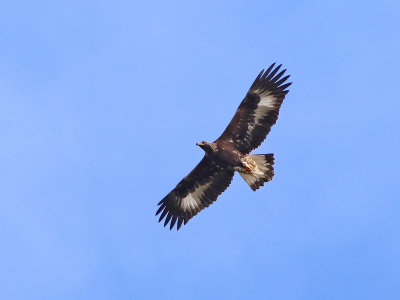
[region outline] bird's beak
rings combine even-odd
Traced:
[[[198,146],[203,146],[205,144],[201,142],[199,142],[195,144]]]

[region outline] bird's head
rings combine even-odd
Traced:
[[[196,145],[200,147],[206,152],[213,152],[217,150],[217,147],[215,143],[211,143],[203,141],[201,142],[196,143]]]

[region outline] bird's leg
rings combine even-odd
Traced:
[[[247,156],[242,157],[241,162],[244,167],[241,172],[248,173],[248,174],[253,172],[256,167],[256,164],[253,159],[246,155]]]

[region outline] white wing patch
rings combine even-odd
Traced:
[[[256,125],[262,125],[261,121],[268,113],[268,112],[276,109],[276,102],[277,98],[268,91],[263,91],[259,89],[252,92],[255,93],[259,95],[260,97],[260,101],[258,104],[257,108],[254,113],[255,117],[254,124],[249,124],[248,129],[248,137],[251,138],[251,133]]]
[[[181,201],[180,207],[185,211],[197,210],[195,211],[201,210],[200,203],[201,205],[201,199],[204,194],[205,190],[209,188],[212,183],[212,177],[211,180],[205,184],[196,188],[194,192],[190,193],[184,198]]]
[[[266,92],[262,94],[259,94],[260,98],[261,98],[259,104],[257,105],[262,106],[269,108],[271,110],[275,108],[276,98],[277,97],[273,96],[270,92]]]
[[[260,102],[258,104],[257,110],[261,108],[263,108],[267,110],[272,110],[276,109],[276,103],[277,97],[273,95],[272,94],[270,91],[263,91],[259,89],[252,92],[258,94],[260,98]]]

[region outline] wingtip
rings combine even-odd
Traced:
[[[277,82],[283,75],[286,71],[286,69],[282,70],[275,76],[270,80],[279,86],[279,84],[277,84]]]
[[[290,83],[288,83],[282,86],[283,87],[285,87],[281,90],[285,93],[285,95],[290,91],[286,89],[293,84],[292,83],[291,81]]]
[[[286,80],[291,76],[289,75],[288,75],[284,77],[275,82],[276,86],[279,88],[281,88],[281,86],[285,81],[286,83]]]
[[[164,209],[164,210],[160,216],[159,218],[159,222],[161,222],[167,213],[168,212],[167,209]]]
[[[161,205],[158,209],[155,215],[156,216],[164,209],[165,205]]]
[[[173,215],[169,212],[166,217],[164,224],[164,227],[166,227],[166,226],[170,220],[172,216]]]
[[[275,67],[272,71],[266,78],[268,81],[272,80],[272,79],[276,74],[279,70],[282,65],[281,63],[280,66],[279,64],[276,68]]]
[[[281,86],[281,89],[284,90],[290,86],[291,86],[293,82],[288,82],[290,83],[287,83]]]
[[[184,218],[180,217],[178,219],[177,228],[177,232],[179,230],[182,224],[183,220],[183,219]]]
[[[263,76],[265,79],[274,67],[276,63],[275,61],[274,63],[270,65],[263,75]]]
[[[170,229],[171,231],[174,226],[177,220],[177,217],[175,216],[173,216],[170,223]]]

